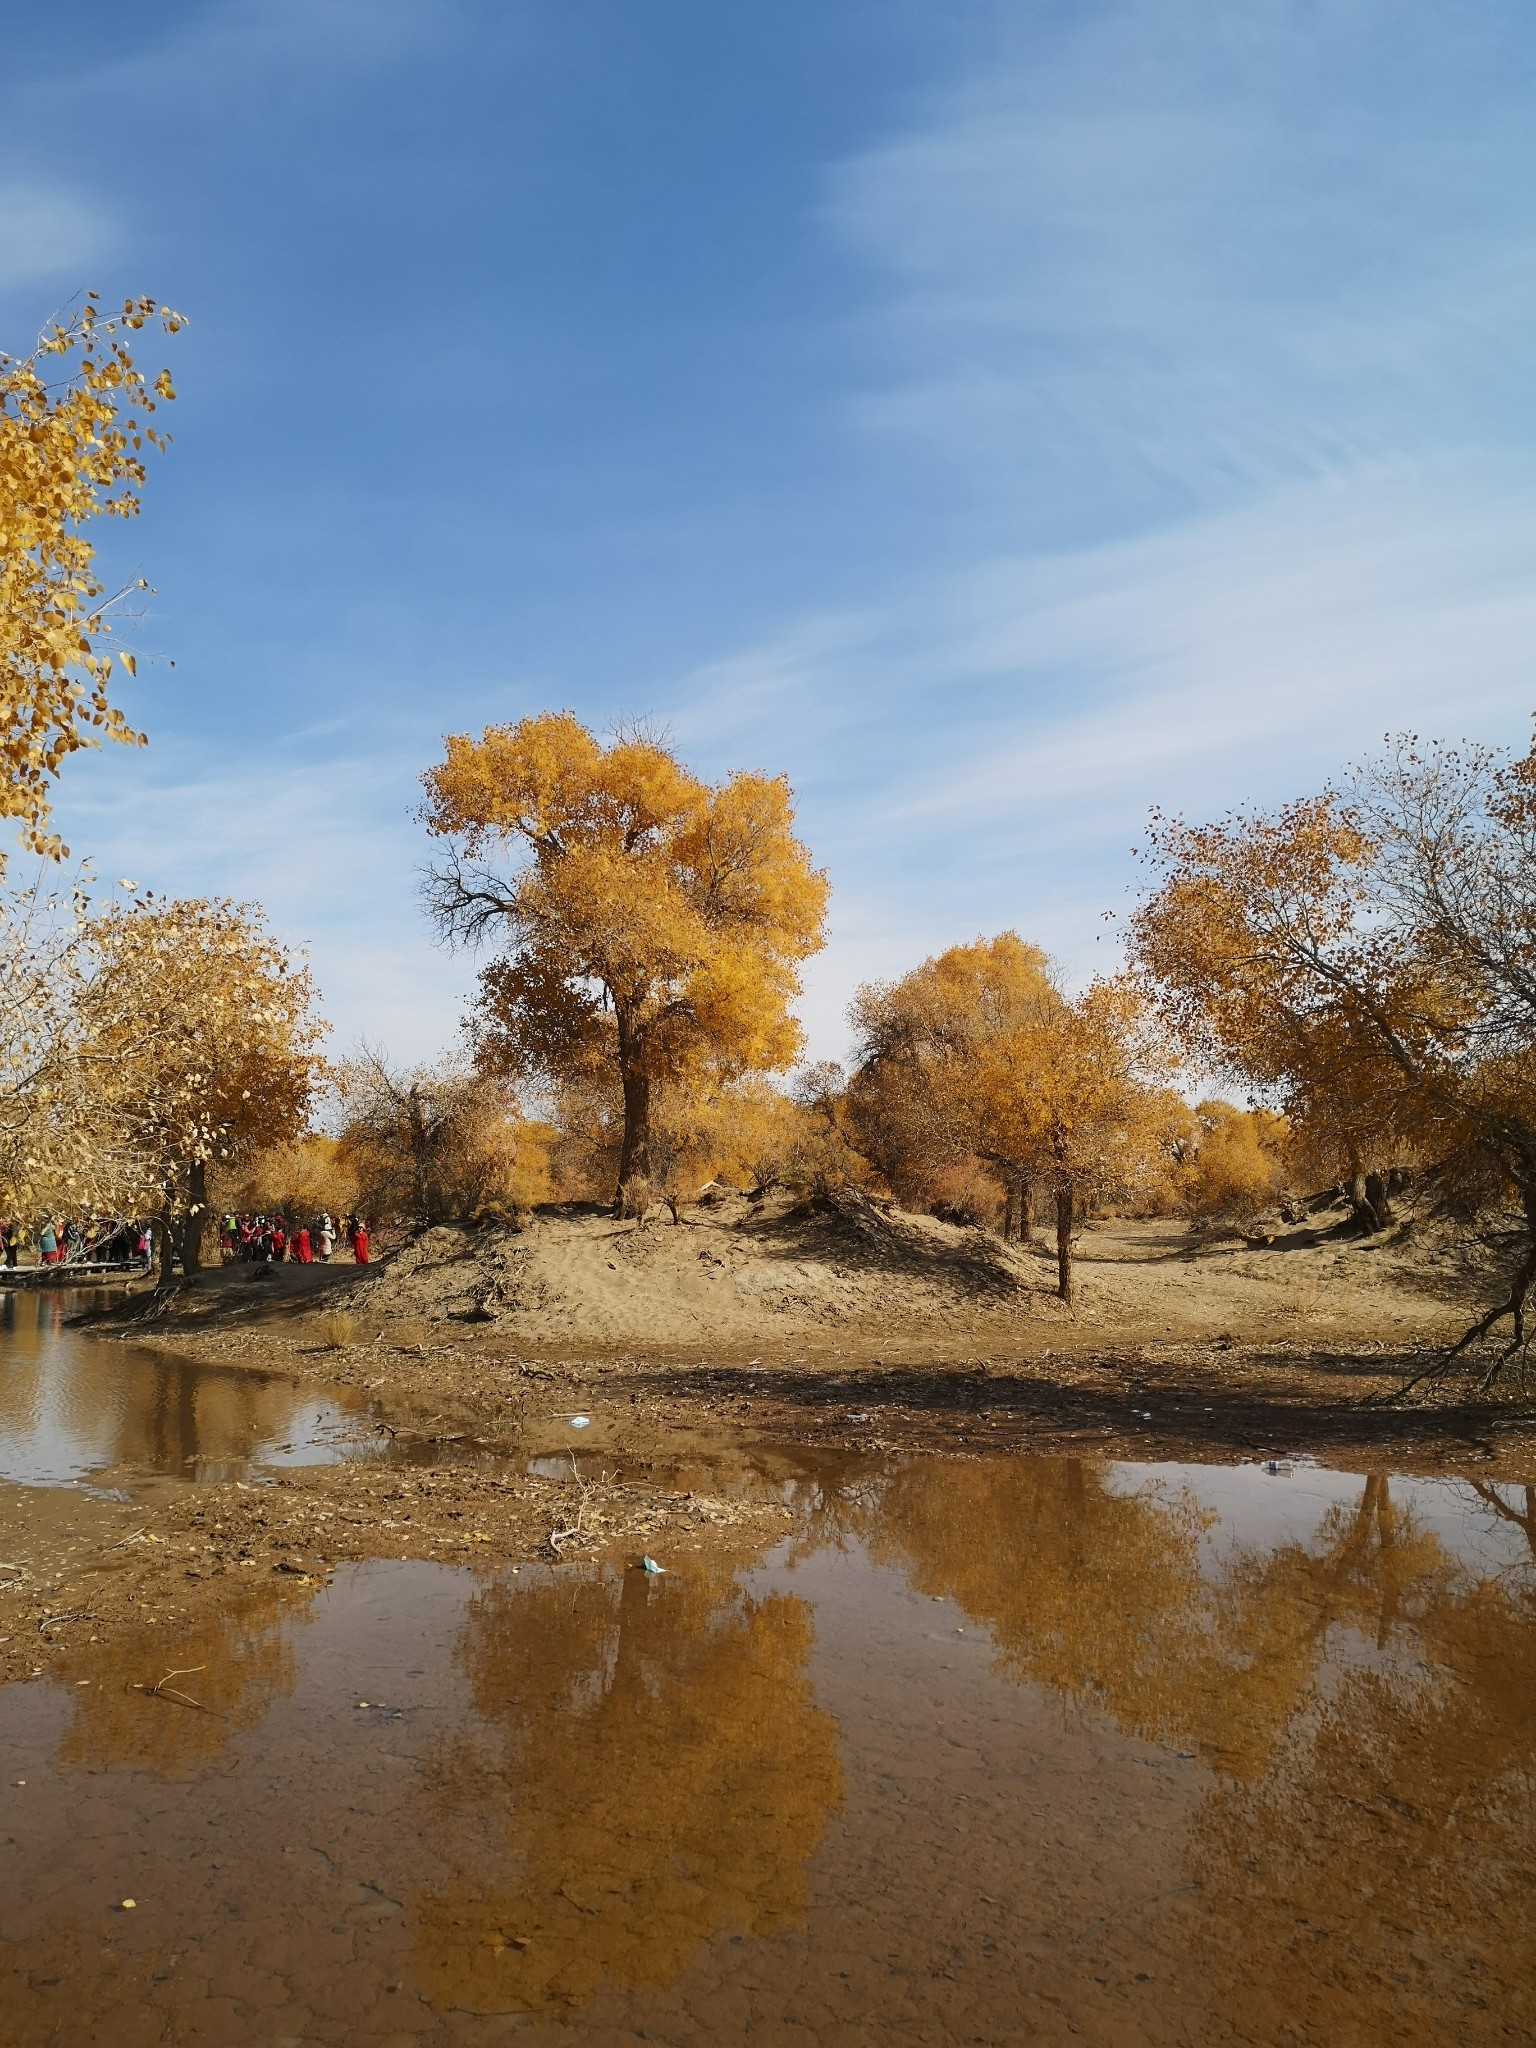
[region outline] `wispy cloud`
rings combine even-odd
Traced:
[[[1023,787],[1034,811],[1054,817],[1129,791],[1188,801],[1215,778],[1227,801],[1281,794],[1294,778],[1316,779],[1388,726],[1456,724],[1505,732],[1534,696],[1528,650],[1536,633],[1536,466],[1468,459],[1376,469],[1278,493],[1250,507],[1065,557],[991,565],[956,589],[950,659],[962,688],[1005,680],[1030,729],[1018,734],[1019,714],[1000,722],[1013,739],[923,781],[904,807],[908,815],[981,821],[1015,810]]]
[[[414,750],[315,761],[297,741],[281,766],[268,759],[213,768],[197,745],[168,739],[132,756],[113,748],[75,761],[58,817],[72,844],[88,850],[99,877],[127,876],[162,895],[223,895],[262,903],[278,936],[308,953],[333,1031],[333,1049],[343,1049],[363,1034],[409,1060],[429,1058],[454,1039],[474,977],[474,964],[434,945],[419,899],[419,870],[430,848],[410,814],[416,798]]]
[[[1019,466],[1018,492],[1067,470],[1068,503],[1141,481],[1206,496],[1479,435],[1531,401],[1509,336],[1528,330],[1536,305],[1536,191],[1527,85],[1501,58],[1497,35],[1463,34],[1428,0],[1363,0],[1347,7],[1244,7],[1218,22],[1204,0],[1116,0],[1074,11],[1060,36],[1007,34],[973,76],[939,91],[925,121],[839,168],[827,201],[830,228],[871,266],[883,307],[874,328],[888,371],[854,409],[868,429],[925,436],[995,485],[1002,465]]]
[[[86,199],[63,186],[42,180],[14,178],[0,181],[0,292],[57,280],[75,284],[113,248],[116,237],[114,218],[99,201]]]
[[[980,931],[1017,925],[1081,977],[1103,966],[1113,943],[1101,915],[1122,905],[1135,871],[1130,855],[1153,803],[1205,815],[1310,791],[1397,729],[1523,744],[1536,700],[1528,651],[1536,641],[1536,465],[1471,457],[1379,467],[1280,491],[1254,504],[1072,553],[1003,559],[904,591],[898,607],[818,651],[812,691],[825,709],[807,714],[793,661],[785,697],[747,691],[735,702],[761,758],[786,762],[801,792],[804,831],[834,876],[834,948],[810,969],[806,1013],[820,1051],[840,1049],[843,1009],[858,979],[899,972],[932,949]],[[836,720],[836,774],[827,758],[829,721]],[[725,715],[711,682],[708,717]]]
[[[1427,0],[1366,0],[1303,11],[1275,0],[1221,14],[1200,0],[1099,0],[1053,21],[1004,9],[968,76],[941,82],[907,129],[835,168],[824,223],[871,278],[870,373],[848,412],[859,434],[938,455],[950,466],[973,566],[890,589],[875,623],[816,662],[813,738],[835,717],[845,776],[806,780],[808,831],[834,854],[837,946],[813,967],[807,1013],[830,1050],[858,973],[892,973],[952,939],[1014,923],[1086,974],[1113,948],[1098,914],[1124,901],[1132,847],[1153,802],[1206,814],[1309,790],[1398,728],[1523,743],[1535,699],[1528,655],[1536,625],[1536,413],[1511,339],[1536,317],[1536,154],[1524,75],[1510,71],[1492,13],[1452,23]],[[801,738],[792,714],[778,736],[793,755]]]

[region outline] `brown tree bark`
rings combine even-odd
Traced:
[[[1367,1175],[1359,1163],[1354,1163],[1345,1183],[1346,1191],[1353,1213],[1353,1220],[1364,1234],[1373,1234],[1386,1226],[1391,1219],[1391,1211],[1382,1177],[1374,1174]]]
[[[1005,1213],[1002,1234],[1004,1242],[1011,1242],[1015,1234],[1016,1200],[1016,1191],[1014,1183],[1010,1182],[1005,1187]]]
[[[1027,1179],[1021,1179],[1018,1192],[1019,1226],[1018,1241],[1025,1246],[1034,1242],[1033,1223],[1033,1183]]]
[[[1058,1188],[1055,1199],[1056,1215],[1056,1242],[1058,1273],[1058,1292],[1061,1299],[1070,1306],[1073,1299],[1073,1265],[1072,1238],[1074,1215],[1074,1200],[1073,1191],[1069,1185]]]
[[[190,1163],[188,1175],[189,1203],[183,1229],[182,1267],[185,1274],[191,1275],[201,1270],[203,1245],[208,1212],[206,1163],[200,1159]]]
[[[615,1213],[622,1213],[623,1191],[631,1182],[650,1178],[650,1125],[651,1079],[626,1063],[623,1068],[624,1128],[619,1166]]]

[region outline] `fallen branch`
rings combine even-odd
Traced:
[[[205,1666],[177,1668],[167,1672],[161,1680],[147,1686],[137,1682],[131,1687],[150,1697],[163,1698],[209,1714],[216,1714],[217,1710],[211,1708],[171,1686],[168,1681],[178,1676],[189,1675],[205,1670]]]
[[[583,1479],[572,1457],[572,1479],[578,1490],[579,1503],[574,1524],[552,1528],[546,1541],[548,1550],[555,1561],[561,1560],[565,1546],[590,1538],[592,1532],[584,1526],[591,1497],[599,1485],[609,1483],[606,1472],[593,1479]]]
[[[37,1626],[40,1633],[54,1626],[93,1620],[94,1616],[86,1612],[71,1611],[61,1614],[51,1614],[38,1619]]]

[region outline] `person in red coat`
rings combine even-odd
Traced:
[[[291,1256],[297,1262],[307,1264],[312,1262],[312,1251],[310,1234],[307,1226],[302,1224],[294,1233],[291,1243]]]
[[[369,1242],[367,1225],[364,1219],[358,1217],[352,1237],[352,1245],[355,1262],[359,1265],[369,1264]]]

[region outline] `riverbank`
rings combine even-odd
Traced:
[[[773,1540],[782,1516],[772,1482],[776,1459],[1027,1454],[1142,1463],[1301,1463],[1518,1482],[1536,1473],[1536,1410],[1516,1377],[1484,1400],[1467,1374],[1402,1397],[1402,1383],[1465,1327],[1475,1276],[1455,1247],[1413,1238],[1363,1245],[1313,1230],[1269,1246],[1200,1242],[1175,1223],[1106,1223],[1085,1234],[1074,1310],[1054,1299],[1048,1258],[977,1231],[863,1206],[818,1211],[733,1197],[645,1226],[573,1210],[539,1218],[525,1233],[434,1230],[399,1245],[375,1268],[226,1266],[163,1301],[144,1291],[81,1319],[96,1345],[127,1342],[189,1367],[281,1374],[369,1412],[376,1453],[251,1480],[126,1482],[122,1499],[10,1489],[0,1505],[0,1675],[23,1676],[120,1636],[174,1643],[255,1577],[303,1588],[353,1559],[414,1557],[490,1565],[599,1556],[633,1564],[645,1553]]]
[[[1473,1247],[1429,1228],[1350,1240],[1327,1214],[1258,1242],[1195,1236],[1179,1221],[1104,1221],[1083,1232],[1072,1307],[1057,1299],[1049,1248],[1005,1245],[988,1233],[859,1201],[817,1208],[781,1193],[756,1199],[720,1192],[669,1221],[621,1222],[593,1209],[543,1213],[525,1232],[431,1229],[398,1244],[377,1267],[223,1267],[175,1295],[113,1305],[86,1326],[210,1365],[258,1366],[367,1393],[408,1436],[451,1430],[497,1450],[556,1451],[571,1412],[589,1414],[588,1450],[667,1458],[699,1436],[888,1448],[955,1449],[978,1440],[1129,1456],[1501,1459],[1536,1442],[1536,1411],[1517,1372],[1482,1396],[1479,1364],[1403,1392],[1460,1335],[1490,1283]]]

